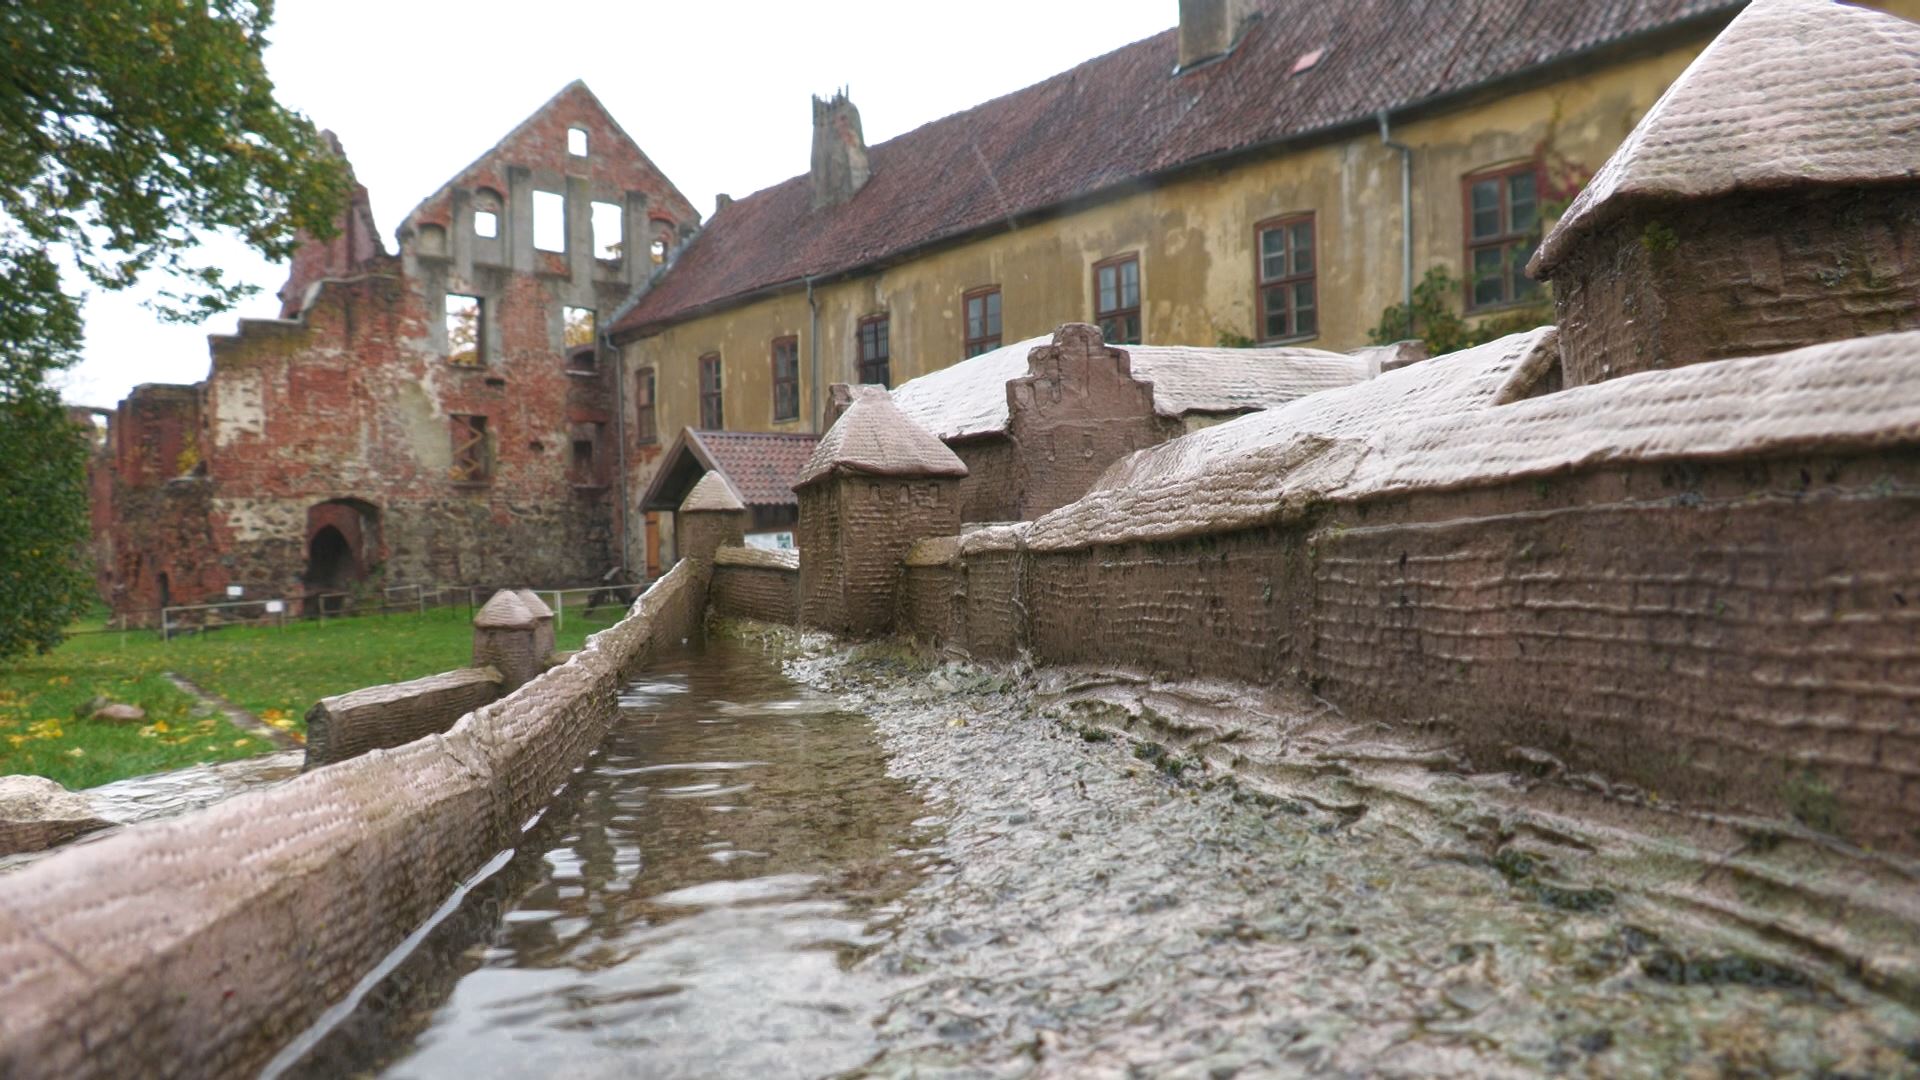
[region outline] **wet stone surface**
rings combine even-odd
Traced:
[[[1192,763],[1090,728],[1041,718],[1045,703],[1008,676],[953,667],[920,675],[875,659],[798,661],[795,674],[856,704],[879,727],[895,772],[923,789],[946,823],[944,868],[910,897],[896,933],[858,968],[902,979],[878,1025],[882,1049],[861,1071],[878,1076],[1638,1075],[1643,1076],[1920,1075],[1920,1021],[1908,1010],[1724,952],[1714,938],[1674,927],[1638,925],[1613,908],[1601,886],[1573,895],[1539,886],[1524,866],[1461,859],[1375,821],[1254,795]]]
[[[1377,1076],[1920,1076],[1920,1023],[1909,1010],[1729,951],[1708,926],[1679,927],[1628,915],[1599,882],[1546,886],[1522,860],[1471,859],[1392,825],[1390,815],[1338,813],[1251,792],[1187,760],[1080,723],[1062,722],[1029,680],[955,665],[930,671],[882,648],[846,651],[775,635],[717,642],[630,687],[617,728],[523,847],[292,1073],[415,1076]]]

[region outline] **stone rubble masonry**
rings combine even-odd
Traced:
[[[1920,327],[1920,125],[1912,123],[1920,74],[1920,25],[1881,12],[1825,0],[1759,0],[1747,7],[1679,77],[1576,198],[1541,245],[1528,271],[1552,284],[1570,386],[1652,369],[1780,351],[1812,343]]]
[[[501,675],[503,690],[510,691],[523,686],[545,667],[546,654],[538,651],[538,620],[513,590],[500,590],[475,614],[472,667],[491,667]]]
[[[622,622],[589,638],[584,649],[524,687],[465,716],[447,733],[372,752],[168,821],[142,825],[62,851],[0,879],[0,1076],[22,1078],[111,1078],[154,1074],[205,1077],[254,1075],[447,901],[451,885],[469,878],[521,839],[526,827],[603,737],[614,718],[618,690],[656,651],[697,633],[707,597],[704,573],[689,562],[655,583]]]
[[[570,85],[407,217],[394,255],[372,233],[361,188],[341,211],[342,235],[296,253],[280,319],[241,319],[237,333],[211,337],[211,372],[196,386],[139,386],[120,404],[93,464],[107,592],[116,612],[146,621],[160,605],[224,601],[229,585],[242,585],[248,598],[302,597],[377,585],[452,585],[512,581],[555,586],[596,582],[623,558],[613,490],[618,452],[613,355],[570,362],[563,338],[565,307],[593,309],[603,326],[653,271],[648,246],[657,235],[685,240],[699,216],[582,84]],[[449,362],[444,302],[449,293],[481,298],[484,363],[469,368]],[[452,475],[455,415],[485,416],[488,477],[468,484]],[[534,192],[558,193],[566,199],[567,254],[532,247]],[[595,201],[622,207],[622,260],[596,259],[590,222]],[[330,565],[308,564],[315,538],[331,526],[346,540],[347,557]],[[497,238],[476,235],[474,211],[497,211]],[[577,126],[589,134],[585,159],[567,153],[567,131]],[[589,461],[576,469],[575,442],[589,444]]]
[[[352,758],[376,749],[400,747],[426,735],[447,732],[461,717],[501,696],[503,681],[501,673],[490,667],[459,669],[405,682],[376,686],[321,699],[306,713],[307,738],[303,768],[308,770]]]
[[[712,581],[710,591],[713,612],[724,616],[749,618],[786,625],[797,625],[799,606],[799,556],[796,550],[770,550],[738,546],[718,548],[714,553]]]

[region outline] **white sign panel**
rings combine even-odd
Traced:
[[[284,602],[280,600],[268,600],[265,605],[265,611],[269,614],[277,614],[282,613],[285,609]]]
[[[226,595],[231,599],[236,599],[244,596],[244,587],[240,585],[230,585],[226,587]]]

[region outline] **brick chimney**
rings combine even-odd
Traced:
[[[1178,70],[1183,71],[1230,52],[1255,13],[1255,0],[1180,0],[1178,36],[1179,49]]]
[[[844,91],[839,91],[830,99],[812,98],[814,128],[812,149],[811,176],[814,208],[836,205],[852,198],[868,181],[870,174],[869,161],[858,110]]]

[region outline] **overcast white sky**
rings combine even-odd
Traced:
[[[401,0],[280,0],[266,60],[281,101],[338,133],[371,200],[386,245],[403,214],[576,76],[585,80],[639,144],[706,217],[720,191],[739,197],[806,170],[812,136],[808,97],[848,85],[871,144],[1020,87],[1175,24],[1178,0],[973,0],[959,6],[898,0],[735,0],[731,3],[553,0],[448,4]],[[190,328],[162,324],[140,304],[144,289],[89,296],[85,359],[64,377],[63,394],[73,403],[111,407],[139,382],[197,382],[208,370],[207,333],[230,332],[238,314],[274,317],[285,266],[268,264],[236,242],[214,240],[207,257],[264,289],[237,312]],[[1089,152],[1125,153],[1125,147],[1088,147]]]

